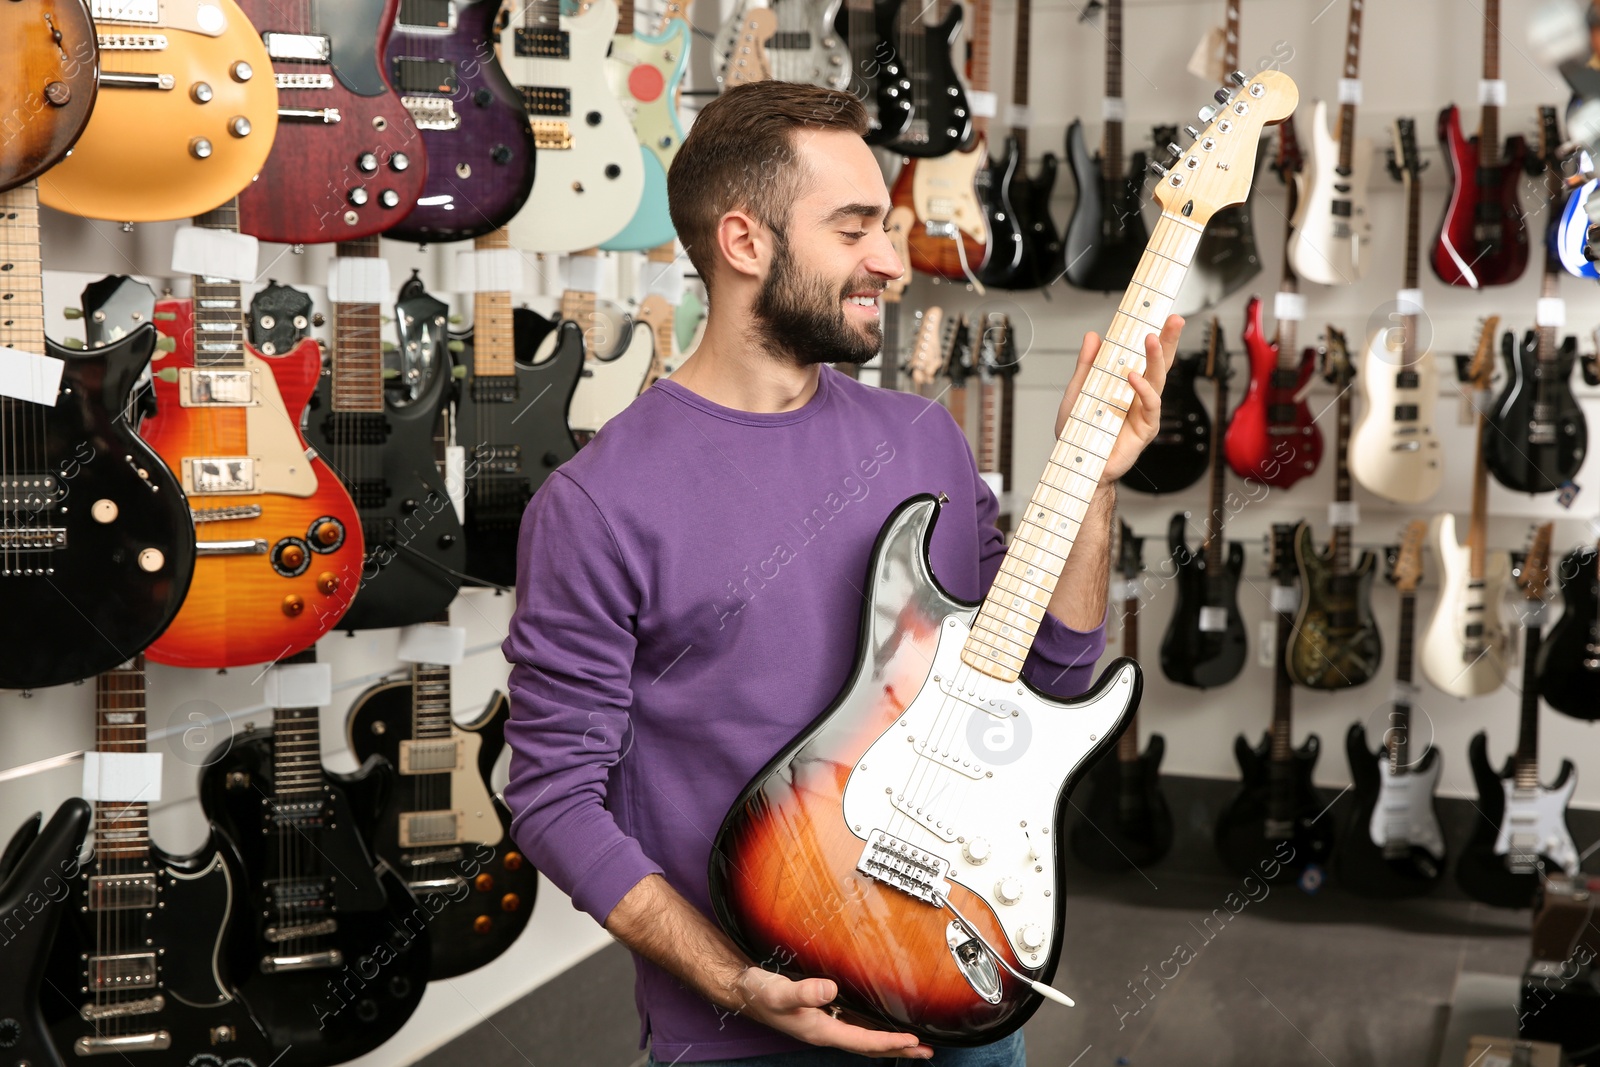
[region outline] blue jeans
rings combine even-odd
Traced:
[[[1023,1035],[1020,1030],[1006,1038],[985,1046],[955,1049],[936,1049],[934,1057],[928,1061],[869,1058],[829,1048],[819,1048],[733,1060],[715,1061],[715,1067],[854,1067],[858,1065],[927,1062],[944,1067],[1026,1067],[1026,1054]],[[672,1067],[652,1056],[647,1067]]]

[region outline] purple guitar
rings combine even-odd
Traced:
[[[495,58],[497,1],[486,0],[401,0],[398,19],[386,52],[387,73],[422,133],[429,163],[428,179],[416,209],[384,234],[390,238],[423,242],[456,241],[473,238],[502,227],[521,209],[531,190],[535,175],[534,140],[522,99]]]

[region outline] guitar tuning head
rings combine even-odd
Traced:
[[[1178,144],[1174,143],[1168,143],[1167,149],[1174,161],[1181,156],[1182,151]]]
[[[1218,112],[1218,109],[1209,105],[1201,107],[1198,113],[1198,117],[1202,123],[1209,124]]]
[[[1159,178],[1164,178],[1169,171],[1166,167],[1159,163],[1153,161],[1148,164],[1148,169]]]
[[[1229,80],[1239,87],[1246,85],[1248,79],[1244,73],[1236,70],[1229,75]]]
[[[1226,105],[1231,98],[1231,91],[1226,88],[1219,88],[1214,94],[1214,99],[1218,105]]]
[[[1185,132],[1191,140],[1198,139],[1200,135],[1199,130],[1192,126],[1187,125],[1183,127],[1184,134]]]

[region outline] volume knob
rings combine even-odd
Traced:
[[[974,837],[965,843],[962,850],[963,855],[968,862],[974,865],[979,865],[987,861],[990,856],[990,844],[984,837]]]
[[[1045,932],[1041,927],[1035,924],[1027,924],[1018,933],[1018,942],[1023,949],[1031,953],[1039,950],[1045,945]]]
[[[1008,876],[997,883],[994,891],[996,899],[1003,905],[1014,905],[1020,900],[1023,894],[1023,886],[1020,880],[1013,876]]]

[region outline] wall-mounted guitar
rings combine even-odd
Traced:
[[[619,29],[607,60],[612,89],[630,119],[640,147],[645,182],[639,203],[624,228],[601,246],[608,250],[647,250],[674,241],[675,233],[667,201],[667,173],[685,136],[678,114],[679,93],[687,65],[692,32],[688,17],[688,2],[668,0],[652,32],[646,35],[634,30],[634,0],[620,0]]]
[[[1210,494],[1204,539],[1198,551],[1192,551],[1187,544],[1188,513],[1175,513],[1169,523],[1168,545],[1176,575],[1177,603],[1160,647],[1161,670],[1172,681],[1199,688],[1211,688],[1231,682],[1242,671],[1247,654],[1247,640],[1237,595],[1244,562],[1243,545],[1225,540],[1224,530],[1226,514],[1225,467],[1220,450],[1212,449],[1210,459]],[[1204,373],[1214,382],[1214,407],[1219,419],[1226,419],[1229,365],[1219,321],[1212,318]]]
[[[1588,721],[1600,719],[1600,606],[1600,545],[1588,545],[1574,550],[1563,559],[1559,570],[1564,606],[1562,615],[1541,647],[1538,668],[1540,694],[1557,712]]]
[[[1446,284],[1476,288],[1513,282],[1525,271],[1529,253],[1527,228],[1517,195],[1528,146],[1521,135],[1507,137],[1502,153],[1498,130],[1499,111],[1506,98],[1506,84],[1499,75],[1500,0],[1484,0],[1483,79],[1480,83],[1481,120],[1477,136],[1468,139],[1461,132],[1459,108],[1452,104],[1439,113],[1438,128],[1439,143],[1451,170],[1451,189],[1429,259],[1436,276]]]
[[[1295,594],[1294,524],[1273,524],[1271,539],[1276,623],[1276,649],[1272,724],[1259,745],[1252,749],[1243,733],[1236,738],[1234,748],[1243,781],[1241,790],[1224,811],[1216,825],[1215,844],[1224,862],[1237,873],[1267,878],[1265,864],[1275,860],[1279,865],[1277,877],[1268,881],[1293,881],[1311,865],[1324,865],[1333,849],[1335,833],[1332,820],[1323,820],[1327,805],[1311,780],[1321,746],[1317,734],[1311,734],[1297,750],[1292,743],[1292,684],[1287,668],[1288,648],[1294,625],[1292,602]]]
[[[1247,194],[1260,130],[1291,112],[1298,94],[1288,76],[1269,70],[1241,86],[1206,135],[1214,140],[1204,166],[1175,168],[1156,194],[1163,210],[1145,255],[1111,325],[983,604],[952,600],[929,570],[929,546],[940,505],[932,495],[912,496],[888,517],[870,562],[856,665],[846,689],[740,794],[715,838],[708,884],[714,912],[728,934],[752,959],[786,959],[785,974],[833,978],[841,1017],[908,1031],[937,1044],[969,1045],[991,1041],[1020,1027],[1045,998],[1068,1000],[1047,985],[1063,952],[1063,797],[1124,727],[1142,687],[1138,665],[1125,657],[1112,663],[1089,693],[1068,701],[1045,695],[1019,675],[1134,394],[1124,375],[1143,366],[1143,344],[1153,323],[1162,323],[1211,211]],[[1000,722],[1028,742],[989,749]],[[812,916],[820,906],[835,917],[818,933]],[[885,945],[906,965],[883,968]]]
[[[1577,277],[1589,279],[1600,278],[1600,265],[1586,256],[1589,229],[1593,224],[1588,213],[1588,203],[1600,186],[1600,178],[1596,178],[1593,157],[1586,151],[1579,151],[1576,157],[1577,172],[1568,182],[1571,190],[1560,210],[1559,219],[1552,222],[1547,233],[1550,252],[1556,255],[1567,272]]]
[[[1003,404],[1003,380],[1014,367],[1010,317],[1005,312],[980,312],[974,316],[977,333],[973,346],[974,372],[980,379],[978,404],[979,426],[975,455],[980,476],[988,483],[997,500],[996,527],[1004,533],[1010,529],[1010,508],[1007,477],[1001,472],[1000,447],[1003,424],[1014,414],[1010,405]]]
[[[1428,165],[1419,158],[1414,120],[1401,117],[1394,120],[1394,144],[1389,157],[1389,174],[1405,183],[1407,201],[1404,282],[1408,303],[1397,307],[1398,328],[1385,325],[1376,330],[1365,348],[1357,377],[1365,399],[1351,438],[1348,460],[1352,476],[1370,492],[1396,503],[1418,503],[1433,496],[1442,485],[1444,471],[1440,443],[1433,426],[1438,394],[1438,374],[1434,355],[1421,344],[1421,297],[1418,256],[1421,201],[1420,172]]]
[[[88,123],[98,89],[99,47],[87,0],[29,0],[0,8],[0,40],[6,41],[11,73],[0,87],[0,114],[29,117],[7,132],[6,153],[0,160],[0,192],[34,178],[58,162],[74,144]]]
[[[732,26],[733,32],[726,58],[717,68],[716,78],[723,90],[741,84],[772,79],[771,69],[765,46],[775,33],[777,26],[776,16],[769,7],[752,7],[745,11],[742,21],[736,26]]]
[[[1382,639],[1370,606],[1370,593],[1377,558],[1365,549],[1352,567],[1351,560],[1352,529],[1355,522],[1347,457],[1351,422],[1353,370],[1343,334],[1329,325],[1326,338],[1325,377],[1338,392],[1335,495],[1329,510],[1330,540],[1326,553],[1316,551],[1310,522],[1301,522],[1295,541],[1295,553],[1302,591],[1286,665],[1293,682],[1313,689],[1332,690],[1362,685],[1376,675],[1382,659]]]
[[[495,56],[500,6],[490,0],[402,0],[385,55],[389,78],[419,130],[429,169],[413,210],[384,232],[391,238],[420,242],[461,240],[476,237],[506,224],[528,200],[535,174],[534,138],[520,94],[512,84]]]
[[[937,158],[969,144],[972,133],[972,114],[967,92],[952,55],[962,31],[963,8],[956,0],[935,0],[930,5],[902,2],[896,14],[894,48],[910,83],[911,117],[904,134],[885,146],[900,155],[915,158]]]
[[[945,314],[941,306],[934,305],[921,310],[910,353],[906,362],[906,372],[914,392],[928,399],[936,382],[944,376],[947,347],[944,341],[946,330]],[[897,374],[891,371],[884,388],[898,388]]]
[[[1570,380],[1576,359],[1576,336],[1569,335],[1558,344],[1557,338],[1564,319],[1564,303],[1559,299],[1560,262],[1546,244],[1536,327],[1526,333],[1519,351],[1512,333],[1505,334],[1501,350],[1506,369],[1506,383],[1489,412],[1485,460],[1492,475],[1504,486],[1521,493],[1554,492],[1575,478],[1587,451],[1587,427],[1583,412],[1571,390]],[[1559,151],[1561,143],[1555,107],[1541,107],[1540,157],[1545,167],[1547,203],[1553,220],[1563,190]]]
[[[1460,886],[1470,897],[1493,906],[1529,908],[1546,872],[1578,873],[1579,857],[1567,819],[1567,809],[1577,784],[1574,763],[1564,759],[1555,782],[1547,787],[1540,782],[1538,753],[1539,713],[1536,667],[1539,651],[1552,524],[1546,523],[1538,529],[1515,577],[1524,598],[1524,673],[1517,747],[1498,774],[1488,760],[1486,731],[1479,731],[1469,744],[1469,759],[1478,794],[1473,835],[1457,861],[1456,876]]]
[[[1208,350],[1178,355],[1170,368],[1161,396],[1161,416],[1157,434],[1120,481],[1120,486],[1146,493],[1172,493],[1193,485],[1205,474],[1212,460],[1214,434],[1212,417],[1196,393],[1196,377],[1209,372],[1209,364],[1215,360],[1211,350],[1225,351],[1219,328],[1214,321]],[[1226,424],[1227,413],[1219,410],[1216,425]]]
[[[834,25],[848,47],[851,77],[849,89],[861,102],[868,116],[869,128],[865,138],[869,144],[885,144],[901,138],[909,128],[912,116],[911,83],[896,47],[896,27],[902,0],[844,0]]]
[[[840,0],[773,0],[765,6],[774,14],[773,34],[764,42],[771,80],[812,84],[838,90],[846,89],[851,83],[851,51],[845,39],[836,32]],[[737,40],[751,4],[740,3],[718,33],[716,41],[724,45]],[[715,54],[718,65],[725,61],[730,49],[722,46]]]
[[[567,409],[567,422],[580,444],[588,441],[608,421],[628,406],[641,392],[654,359],[654,339],[652,329],[630,316],[614,315],[599,308],[594,290],[575,288],[576,282],[563,291],[556,323],[576,322],[582,330],[585,356],[581,377]],[[555,333],[542,337],[537,361],[543,363],[558,341]],[[574,270],[579,260],[593,260],[593,249],[573,255]]]
[[[111,344],[85,352],[72,352],[46,338],[37,185],[29,181],[0,195],[0,296],[7,310],[0,322],[0,357],[6,361],[9,381],[0,404],[0,599],[30,609],[0,613],[0,688],[39,688],[81,680],[125,661],[130,649],[142,649],[167,628],[184,602],[195,566],[195,535],[180,482],[135,432],[129,419],[134,385],[151,359],[157,336],[147,325]]]
[[[1346,748],[1353,785],[1353,805],[1334,857],[1335,872],[1344,886],[1362,896],[1390,899],[1420,895],[1431,891],[1443,874],[1447,851],[1434,797],[1443,764],[1438,749],[1429,743],[1418,757],[1412,737],[1413,696],[1416,691],[1412,678],[1416,590],[1422,574],[1422,550],[1428,527],[1423,520],[1409,522],[1388,578],[1397,588],[1400,603],[1395,672],[1395,692],[1387,725],[1375,754],[1370,748],[1363,723],[1353,723],[1347,733]]]
[[[1262,324],[1262,301],[1253,296],[1247,304],[1244,339],[1250,362],[1250,379],[1246,396],[1231,416],[1222,443],[1229,465],[1237,475],[1278,488],[1287,488],[1314,471],[1321,458],[1324,442],[1304,396],[1316,369],[1315,349],[1308,347],[1297,357],[1296,332],[1305,308],[1292,263],[1286,253],[1275,309],[1276,338],[1268,342]],[[1291,119],[1280,125],[1276,169],[1288,185],[1291,214],[1295,208],[1301,161]]]
[[[1463,697],[1483,695],[1500,687],[1506,675],[1507,637],[1500,621],[1500,605],[1511,566],[1504,551],[1490,552],[1487,547],[1487,469],[1485,459],[1487,417],[1481,409],[1478,413],[1470,524],[1465,548],[1457,542],[1455,518],[1449,511],[1435,516],[1435,550],[1441,566],[1440,596],[1424,636],[1421,658],[1424,675],[1440,691]],[[1492,372],[1492,348],[1499,317],[1491,317],[1484,325],[1469,373],[1475,394],[1485,396]]]
[[[1000,169],[988,154],[989,115],[980,113],[973,120],[974,144],[943,160],[921,162],[918,166],[926,181],[928,168],[940,166],[953,157],[971,152],[979,158],[975,179],[978,196],[984,208],[989,247],[988,256],[977,277],[985,284],[1014,289],[1025,258],[1029,257],[1025,220],[1010,199],[1014,174]],[[989,91],[991,23],[990,0],[972,0],[972,25],[968,67],[973,93],[993,101],[996,95]],[[992,104],[981,110],[993,110]]]
[[[1164,754],[1164,737],[1153,733],[1142,755],[1139,748],[1138,716],[1134,712],[1118,739],[1115,754],[1105,753],[1089,772],[1087,799],[1080,807],[1081,816],[1069,836],[1073,853],[1083,864],[1098,871],[1113,872],[1156,864],[1170,851],[1174,834],[1172,816],[1159,784],[1159,770]],[[1120,525],[1117,572],[1121,575],[1122,656],[1138,660],[1138,578],[1143,569],[1142,538],[1138,538],[1124,520]]]
[[[1061,272],[1061,240],[1050,212],[1050,201],[1056,179],[1059,159],[1049,151],[1042,156],[1037,176],[1028,173],[1028,139],[1032,116],[1029,106],[1029,76],[1031,9],[1030,0],[1018,0],[1010,134],[1005,140],[1003,157],[993,168],[999,176],[997,184],[1004,190],[1004,199],[1017,218],[1023,238],[1023,255],[1010,279],[987,282],[1009,289],[1043,288],[1059,279]]]

